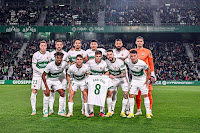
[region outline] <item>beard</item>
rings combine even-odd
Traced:
[[[117,50],[120,51],[122,47],[116,47]]]

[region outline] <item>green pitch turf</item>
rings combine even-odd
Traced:
[[[31,116],[31,109],[30,98],[31,90],[29,85],[0,85],[0,132],[4,133],[9,132],[77,132],[101,132],[105,133],[110,132],[110,133],[121,132],[145,132],[176,132],[180,133],[185,132],[200,132],[200,86],[154,86],[153,95],[154,100],[153,109],[153,115],[154,115],[152,119],[145,119],[145,111],[143,103],[142,106],[143,116],[136,116],[130,119],[122,118],[119,116],[121,108],[122,98],[122,91],[120,90],[118,94],[118,99],[116,107],[115,115],[111,117],[107,118],[102,118],[98,116],[99,107],[95,107],[95,118],[88,118],[84,117],[81,113],[81,106],[80,91],[77,92],[75,96],[74,112],[74,116],[70,118],[66,118],[59,116],[55,113],[47,118],[43,118],[42,111],[42,91],[39,91],[37,97],[37,116]],[[57,93],[54,107],[54,111],[57,112],[58,108],[58,95]]]

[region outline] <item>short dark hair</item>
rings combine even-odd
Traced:
[[[139,36],[135,39],[137,40],[138,39],[142,39],[144,42],[144,38],[141,36]]]
[[[102,52],[98,50],[95,52],[95,55],[101,54],[102,56]]]
[[[56,44],[57,42],[61,42],[63,45],[63,41],[62,40],[58,40],[54,43]]]
[[[79,40],[82,44],[82,40],[78,38],[74,40],[73,43],[74,45],[77,40]]]
[[[122,40],[118,38],[118,39],[115,40],[115,44],[116,42],[117,41],[121,41],[122,43]]]
[[[79,53],[76,57],[76,59],[79,57],[83,59],[83,56],[80,54]]]
[[[57,56],[62,56],[63,58],[64,54],[61,52],[57,52],[53,55],[56,57]]]
[[[113,54],[113,50],[112,49],[108,49],[107,52],[112,52]]]
[[[94,39],[90,42],[98,42],[98,41]]]
[[[41,42],[40,40],[40,45],[42,43],[46,43],[45,39],[44,41],[43,39]]]
[[[130,53],[133,54],[137,54],[137,51],[135,50],[131,50]]]

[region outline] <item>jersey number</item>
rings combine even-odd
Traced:
[[[101,85],[100,84],[96,84],[95,88],[96,88],[94,93],[97,95],[101,92],[100,91]]]

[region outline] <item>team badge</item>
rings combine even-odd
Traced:
[[[84,73],[84,71],[81,72]]]
[[[138,67],[135,68],[138,69]]]
[[[122,55],[123,57],[123,54]]]
[[[114,68],[116,69],[116,65]]]
[[[99,68],[102,69],[102,67]]]
[[[47,58],[48,60],[48,57]]]
[[[35,84],[34,87],[36,87]]]

